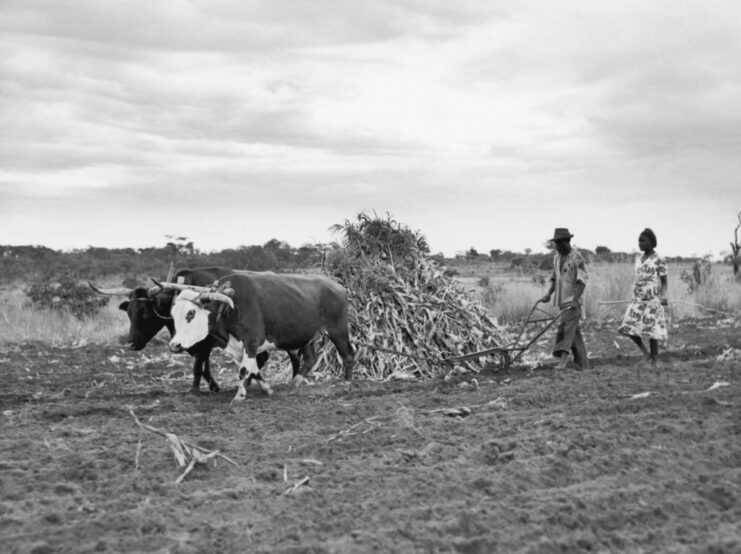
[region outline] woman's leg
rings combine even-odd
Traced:
[[[649,339],[650,349],[650,357],[651,365],[655,367],[656,365],[658,353],[658,339]]]
[[[630,337],[633,341],[641,350],[643,354],[646,358],[650,358],[650,354],[648,350],[643,342],[641,337],[637,335],[631,335]]]

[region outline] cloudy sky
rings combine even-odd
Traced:
[[[632,251],[642,228],[652,226],[666,256],[727,252],[741,204],[741,4],[733,0],[514,1],[448,0],[154,0],[1,0],[0,13],[0,244],[40,244],[56,248],[163,246],[167,234],[186,236],[204,251],[263,243],[274,237],[294,245],[333,240],[328,228],[367,210],[387,214],[426,235],[433,251],[450,255],[472,247],[484,253],[493,248],[540,251],[556,225],[570,227],[577,245]]]

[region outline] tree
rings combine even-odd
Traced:
[[[613,262],[614,260],[613,254],[609,248],[605,246],[597,246],[595,249],[595,254],[600,261],[607,262]]]
[[[179,255],[185,257],[194,255],[196,252],[193,241],[188,241],[188,237],[178,237],[171,235],[165,235],[166,238],[171,239],[167,243],[165,247],[169,252],[171,256],[171,260],[175,260]]]
[[[732,256],[733,274],[737,280],[741,280],[741,273],[740,269],[741,259],[741,244],[739,244],[739,230],[741,227],[741,210],[737,214],[738,223],[734,230],[734,240],[730,243],[732,252]]]
[[[474,247],[471,247],[466,253],[466,257],[467,261],[472,261],[477,260],[479,255],[477,251]]]

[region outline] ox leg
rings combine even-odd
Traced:
[[[246,397],[246,388],[254,378],[266,393],[271,396],[272,392],[271,387],[263,380],[259,370],[258,362],[256,357],[251,357],[245,352],[240,363],[240,368],[239,373],[241,380],[234,398],[232,401],[243,401]]]
[[[313,341],[306,344],[301,350],[302,362],[302,366],[301,375],[304,376],[308,375],[308,374],[317,362],[317,356],[314,347]]]
[[[193,394],[198,394],[199,392],[202,373],[203,360],[201,356],[197,354],[194,357],[194,361],[192,369],[192,374],[193,378],[190,392]]]
[[[273,394],[273,391],[269,384],[265,381],[264,380],[263,376],[259,373],[258,374],[254,376],[254,378],[263,391],[269,396]]]
[[[208,355],[204,361],[203,369],[202,373],[204,378],[207,382],[209,386],[209,390],[212,392],[219,392],[220,389],[217,382],[213,378],[210,371],[210,361]]]
[[[301,370],[301,364],[304,353],[303,349],[301,350],[297,350],[287,351],[292,367],[292,380],[289,386],[289,390],[292,392],[296,392],[304,380],[304,375]]]
[[[352,373],[354,361],[354,352],[349,340],[349,336],[347,330],[344,330],[338,333],[333,333],[329,335],[331,340],[335,346],[342,360],[344,372],[344,380],[349,383],[352,378]]]
[[[291,363],[292,369],[292,379],[295,379],[300,373],[301,357],[301,351],[297,350],[293,350],[291,351],[287,351]]]
[[[209,385],[209,389],[213,392],[218,392],[219,388],[217,384],[211,375],[209,358],[214,343],[210,337],[197,344],[187,350],[189,354],[195,358],[192,370],[193,378],[191,392],[195,394],[199,393],[201,377],[205,378]]]

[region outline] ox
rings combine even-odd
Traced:
[[[345,382],[351,381],[354,355],[349,339],[347,293],[343,287],[328,277],[316,275],[295,275],[266,273],[236,274],[220,278],[218,283],[221,288],[230,287],[230,295],[205,288],[177,287],[182,291],[175,298],[172,308],[175,332],[169,347],[174,353],[191,347],[211,334],[222,348],[239,364],[241,381],[234,400],[243,400],[246,395],[246,388],[254,378],[267,393],[271,393],[270,387],[262,379],[258,355],[278,348],[294,353],[300,352],[304,359],[305,367],[311,368],[317,359],[311,341],[319,331],[325,331],[335,346],[343,362]]]
[[[132,350],[141,350],[165,326],[172,337],[175,333],[171,311],[175,291],[157,286],[149,287],[101,289],[89,283],[96,292],[103,294],[128,296],[128,300],[121,303],[119,308],[127,313],[130,321],[127,343]],[[220,388],[211,375],[209,359],[210,353],[215,345],[214,337],[210,336],[188,348],[188,352],[194,359],[192,371],[193,377],[191,392],[199,393],[201,377],[205,379],[211,391],[217,392]],[[213,267],[183,269],[172,275],[172,268],[166,280],[182,284],[201,286],[209,285],[221,277],[243,272],[229,268]],[[295,377],[299,369],[299,359],[294,353],[289,353]],[[267,361],[268,353],[263,353],[258,360],[260,367]]]

